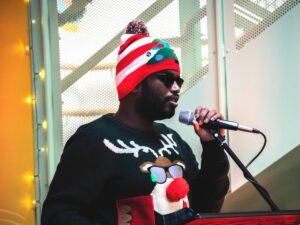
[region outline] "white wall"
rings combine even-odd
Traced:
[[[299,27],[300,15],[300,5],[298,5],[258,36],[247,44],[238,52],[229,53],[227,60],[228,104],[229,120],[237,121],[243,124],[255,127],[265,133],[268,139],[266,148],[259,158],[249,167],[250,172],[255,175],[262,171],[293,148],[300,144],[300,73],[300,31]],[[181,96],[180,105],[177,110],[177,114],[171,119],[164,121],[178,131],[194,150],[198,158],[201,152],[199,140],[193,132],[194,128],[178,123],[178,112],[183,109],[194,109],[198,105],[216,109],[219,108],[216,73],[212,47],[210,51],[210,73],[196,85]],[[259,135],[242,132],[230,131],[228,136],[230,146],[245,165],[260,151],[264,139]],[[233,191],[246,182],[239,168],[231,161],[231,183]]]
[[[228,57],[228,99],[229,119],[237,121],[246,125],[250,125],[259,129],[265,133],[268,139],[267,145],[262,155],[248,168],[254,176],[284,155],[290,150],[300,144],[300,117],[300,31],[299,27],[300,15],[300,4],[286,14],[256,38],[248,43],[244,48]],[[230,137],[230,145],[244,163],[248,163],[261,147],[263,138],[258,135],[235,132],[231,132]],[[237,188],[246,181],[238,168],[232,162],[231,166],[232,184],[233,189]]]

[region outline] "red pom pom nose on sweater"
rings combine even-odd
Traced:
[[[171,202],[180,201],[178,200],[182,199],[187,196],[187,195],[189,191],[189,186],[185,179],[181,178],[176,178],[170,183],[166,190],[166,194],[168,198]]]

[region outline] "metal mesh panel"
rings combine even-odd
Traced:
[[[138,18],[145,21],[151,36],[161,38],[169,42],[174,48],[181,62],[183,78],[187,81],[183,89],[186,90],[196,84],[199,79],[208,72],[208,60],[206,0],[190,0],[186,1],[172,0],[147,0],[143,1],[137,0],[118,1],[90,0],[57,0],[57,8],[59,15],[59,39],[61,76],[63,89],[62,98],[64,144],[80,125],[91,121],[108,112],[113,112],[117,110],[118,104],[115,82],[115,69],[119,39],[129,21]]]
[[[234,0],[235,25],[236,50],[240,50],[246,44],[261,33],[300,2],[299,0]]]

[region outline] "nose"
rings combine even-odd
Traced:
[[[181,89],[179,85],[178,85],[176,81],[174,81],[171,87],[171,92],[179,93]]]

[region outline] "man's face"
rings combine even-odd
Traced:
[[[177,107],[178,103],[180,88],[182,84],[183,80],[180,78],[178,73],[174,71],[169,70],[167,71],[162,71],[151,75],[147,78],[141,83],[141,90],[137,98],[135,106],[136,111],[143,116],[148,119],[153,121],[172,117],[175,113],[175,108]]]

